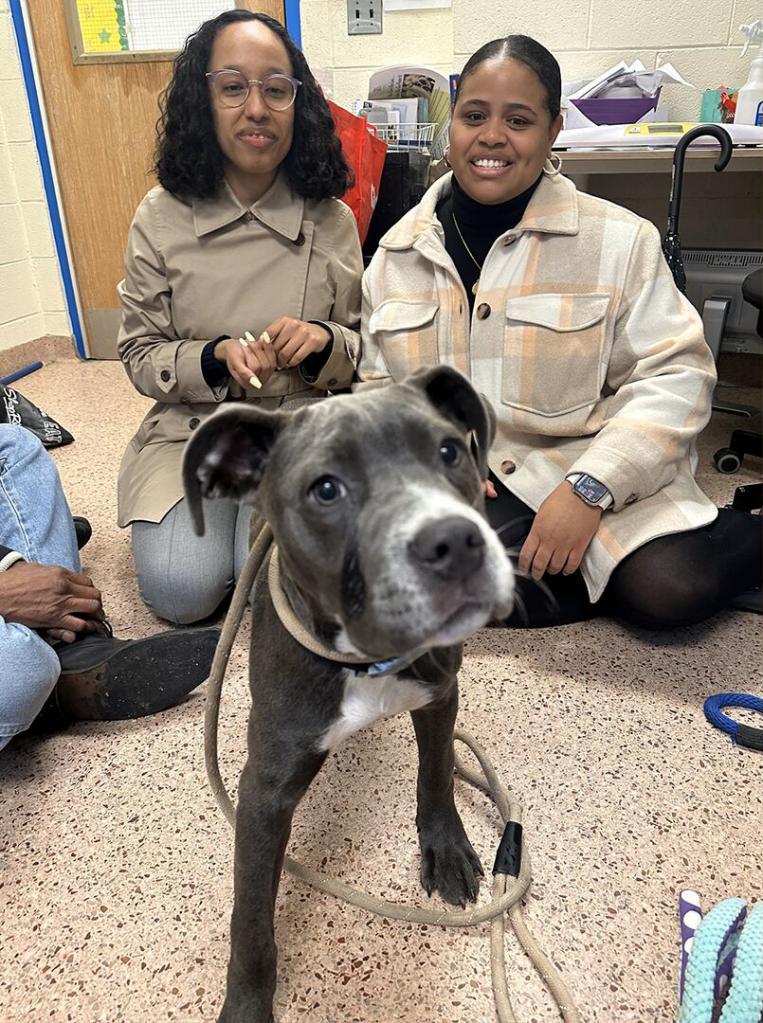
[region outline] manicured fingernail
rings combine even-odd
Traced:
[[[244,338],[240,338],[237,340],[239,340],[241,344],[244,348],[249,348],[248,343]]]
[[[267,344],[272,344],[272,339],[267,331],[263,331],[259,339],[260,340]]]
[[[255,340],[253,336],[249,331],[245,331],[244,333],[244,337],[248,343],[254,343]]]
[[[257,389],[261,389],[263,385],[259,379],[256,375],[252,375],[249,379],[249,385]]]

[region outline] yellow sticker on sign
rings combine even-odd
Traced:
[[[625,130],[626,135],[652,136],[661,135],[682,135],[697,125],[694,123],[662,122],[648,122],[629,125]]]

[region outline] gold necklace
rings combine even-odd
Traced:
[[[477,268],[478,272],[478,276],[471,288],[472,293],[475,297],[478,292],[479,285],[482,268],[482,265],[478,262],[469,248],[463,236],[456,219],[455,213],[453,210],[451,213],[453,223],[455,227],[461,242],[465,250]]]

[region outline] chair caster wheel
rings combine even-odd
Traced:
[[[732,474],[738,471],[742,464],[743,456],[737,452],[730,448],[722,448],[715,452],[713,459],[716,467],[722,474]]]

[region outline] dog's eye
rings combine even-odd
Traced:
[[[342,482],[328,475],[317,480],[310,488],[310,494],[321,504],[329,504],[345,496],[347,490]]]
[[[446,440],[441,443],[439,450],[440,455],[444,463],[448,466],[453,466],[459,461],[461,453],[459,446],[453,440]]]

